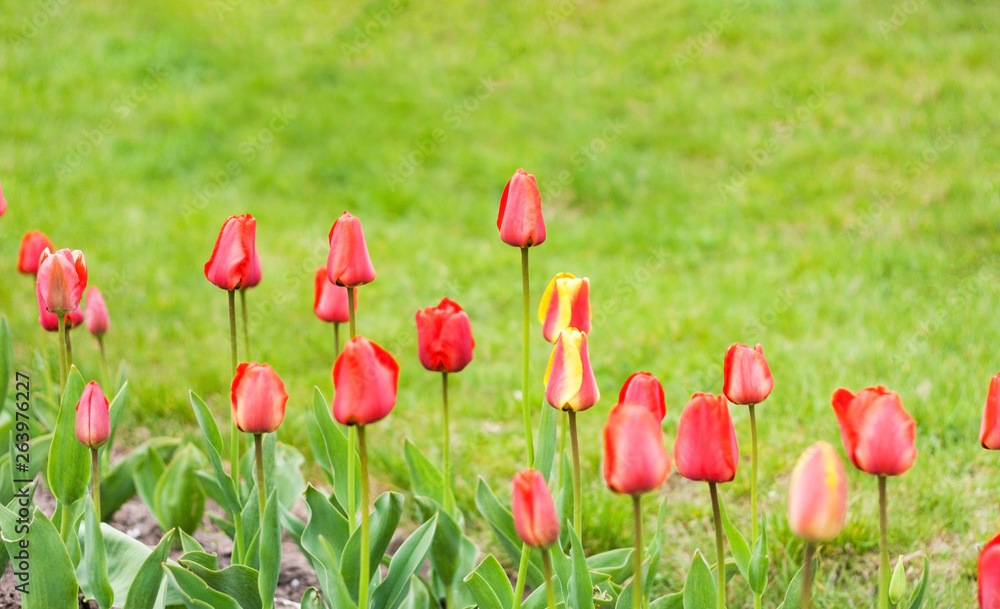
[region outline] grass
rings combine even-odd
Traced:
[[[457,497],[470,514],[476,476],[483,475],[506,497],[508,481],[523,460],[518,402],[520,297],[517,251],[499,242],[494,223],[501,187],[519,165],[538,176],[550,237],[532,253],[533,300],[556,271],[591,277],[595,321],[589,348],[604,399],[580,418],[585,468],[585,540],[592,551],[628,543],[629,502],[606,491],[599,477],[600,429],[622,381],[639,368],[659,375],[667,394],[666,437],[671,445],[678,414],[692,391],[722,391],[722,356],[731,342],[763,343],[776,379],[774,393],[761,408],[761,486],[776,558],[765,606],[776,605],[802,551],[783,520],[788,474],[797,455],[817,438],[841,446],[829,396],[840,385],[856,390],[879,382],[899,392],[918,424],[918,460],[910,473],[890,481],[890,554],[929,553],[934,575],[926,607],[970,607],[979,547],[1000,529],[994,498],[1000,475],[995,456],[979,449],[976,433],[988,380],[1000,367],[995,306],[1000,275],[1000,158],[995,101],[1000,95],[995,66],[1000,9],[989,2],[904,3],[737,1],[727,3],[585,2],[303,3],[175,0],[160,3],[58,2],[47,5],[2,0],[0,172],[10,209],[0,222],[7,279],[0,288],[0,303],[14,330],[16,360],[29,369],[38,349],[55,358],[54,338],[38,330],[31,280],[13,273],[19,235],[36,228],[87,255],[93,285],[103,288],[113,320],[108,352],[127,362],[135,391],[126,420],[126,441],[167,432],[195,436],[187,391],[196,391],[223,417],[228,405],[227,299],[201,273],[223,220],[232,213],[254,214],[265,281],[249,294],[254,359],[273,364],[292,394],[281,438],[305,449],[306,413],[314,384],[331,394],[332,333],[311,314],[312,271],[325,261],[327,231],[344,208],[361,217],[379,279],[360,291],[359,331],[394,352],[402,366],[398,404],[392,416],[371,433],[376,473],[386,484],[406,486],[402,437],[437,457],[438,379],[418,366],[413,312],[448,295],[470,312],[477,344],[474,363],[453,381]],[[876,481],[852,471],[849,524],[841,536],[821,549],[818,602],[827,608],[870,602],[877,568]],[[660,587],[677,589],[695,547],[712,553],[710,507],[704,487],[673,476],[662,494],[671,506]],[[747,526],[748,468],[721,491],[737,524]],[[548,350],[536,327],[531,357],[537,403]],[[86,375],[96,375],[96,346],[77,332],[77,358]],[[750,446],[746,411],[733,408],[741,447]],[[741,584],[730,584],[730,607],[749,606]]]

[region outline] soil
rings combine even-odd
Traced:
[[[296,543],[283,530],[282,539],[282,567],[275,596],[276,608],[297,607],[305,589],[319,585],[311,566]],[[153,548],[164,535],[155,519],[138,496],[134,496],[113,515],[108,524]],[[228,566],[231,562],[232,542],[207,517],[207,513],[225,514],[220,507],[208,500],[202,525],[192,536],[203,545],[206,552],[217,554],[220,567]],[[15,583],[12,569],[8,566],[0,579],[0,609],[17,609],[21,607],[20,594],[14,590]],[[55,508],[55,500],[43,485],[35,493],[35,504],[50,518]],[[96,602],[84,600],[81,593],[79,609],[98,609]],[[302,518],[306,516],[306,508],[301,501],[293,507],[292,512]],[[181,554],[176,548],[170,555],[175,560]],[[120,607],[126,599],[116,599],[115,607]]]

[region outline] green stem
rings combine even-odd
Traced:
[[[238,509],[233,515],[234,520],[235,536],[232,554],[232,564],[243,564],[244,557],[243,552],[244,541],[243,532],[242,513]]]
[[[886,495],[886,475],[878,475],[879,493],[880,539],[880,560],[879,581],[878,598],[877,605],[879,609],[887,609],[888,605],[888,592],[890,577],[888,546],[887,496]]]
[[[759,534],[758,511],[758,496],[757,492],[758,474],[758,448],[757,427],[755,413],[755,403],[749,406],[749,413],[751,428],[752,442],[751,467],[752,471],[750,485],[751,483],[751,513],[752,523],[751,527],[752,537],[752,544],[755,544]],[[754,609],[761,609],[762,595],[754,592]]]
[[[235,290],[228,290],[231,356],[231,373],[235,375],[238,363],[237,352],[236,324],[235,301]],[[230,456],[231,466],[231,476],[235,484],[237,489],[239,489],[239,440],[238,430],[236,425],[235,418],[231,417],[231,452]]]
[[[248,317],[245,294],[246,294],[246,289],[241,287],[240,291],[241,305],[242,320],[245,349],[245,357],[246,361],[252,361],[249,338]]]
[[[347,475],[347,506],[349,530],[352,534],[357,528],[356,515],[355,478],[354,458],[356,453],[357,434],[356,426],[348,426],[348,451],[347,456],[348,460]]]
[[[522,374],[522,406],[527,453],[527,467],[533,467],[534,461],[533,437],[530,417],[529,402],[529,371],[530,349],[530,296],[528,247],[521,247],[523,306],[523,351]]]
[[[262,434],[254,434],[255,455],[257,478],[257,487],[259,500],[260,522],[260,531],[264,531],[264,513],[266,505],[266,497],[267,495],[264,475],[262,443]]]
[[[361,548],[361,556],[359,588],[359,609],[368,609],[368,604],[370,559],[369,540],[369,515],[368,511],[369,497],[368,464],[365,436],[365,426],[357,426],[360,454],[362,497]]]
[[[96,513],[99,522],[101,519],[101,508],[100,485],[98,448],[91,448],[92,482],[92,495]]]
[[[811,590],[813,582],[813,557],[815,548],[815,544],[807,541],[805,549],[805,559],[801,599],[802,609],[810,609],[811,605],[812,595]]]
[[[444,506],[445,510],[449,515],[453,515],[454,511],[454,499],[452,485],[452,478],[450,464],[450,444],[449,421],[448,394],[448,372],[442,372],[443,414],[443,474],[445,487],[444,492]]]
[[[549,609],[555,609],[555,597],[552,579],[552,570],[550,554],[548,549],[542,550],[542,557],[548,605]]]
[[[530,555],[530,546],[523,544],[522,547],[521,556],[515,588],[512,609],[520,609],[524,594]]]
[[[67,376],[67,371],[65,349],[65,327],[66,315],[57,315],[58,323],[59,347],[60,371],[60,391],[62,391],[66,384]]]
[[[717,605],[718,609],[725,609],[725,569],[720,505],[719,503],[718,494],[715,482],[709,482],[710,491],[713,509],[716,539],[717,561],[717,578],[718,582],[717,599]]]
[[[576,418],[576,411],[569,410],[568,415],[573,461],[573,485],[574,507],[574,528],[578,537],[582,538],[582,490],[580,454]]]
[[[67,364],[67,375],[73,364],[73,351],[71,338],[70,333],[71,326],[65,325],[65,341]]]
[[[641,494],[633,494],[634,534],[634,541],[635,545],[634,556],[635,574],[633,580],[633,608],[638,609],[643,608],[642,571],[643,556]]]
[[[455,606],[453,598],[453,587],[451,583],[445,585],[445,603],[446,609],[453,609]]]
[[[350,338],[355,338],[355,318],[354,293],[355,287],[347,287],[348,297],[349,327]]]

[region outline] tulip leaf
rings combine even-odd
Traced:
[[[440,504],[444,504],[444,488],[443,475],[419,450],[407,437],[404,443],[404,454],[411,478],[411,487],[415,495],[427,497]]]
[[[555,593],[557,600],[569,597],[570,593],[569,585],[572,574],[572,564],[569,558],[558,544],[554,544],[549,550],[555,577],[559,584],[555,589]]]
[[[570,540],[571,544],[570,553],[572,568],[572,574],[570,578],[568,587],[567,604],[577,609],[590,608],[594,606],[593,599],[593,586],[583,547],[579,538],[568,521],[564,524],[570,531]]]
[[[13,368],[12,336],[9,324],[5,316],[0,319],[0,409],[3,406],[8,394],[10,380]]]
[[[326,447],[327,461],[332,464],[332,469],[329,475],[333,478],[334,494],[334,504],[346,516],[349,510],[356,512],[360,505],[361,490],[360,475],[360,458],[357,454],[353,454],[353,466],[356,473],[354,488],[355,506],[347,506],[348,489],[347,480],[347,470],[349,462],[348,439],[341,426],[335,423],[332,417],[331,411],[321,391],[316,387],[314,392],[313,407],[313,413],[316,419]]]
[[[309,484],[305,493],[305,500],[310,512],[310,517],[302,533],[301,543],[304,550],[316,559],[320,558],[319,538],[322,537],[327,540],[329,545],[333,551],[333,567],[339,570],[344,549],[350,537],[349,525],[345,516],[335,509],[328,498]]]
[[[394,534],[402,515],[404,498],[401,494],[391,491],[382,494],[375,502],[374,510],[371,515],[370,530],[369,573],[374,574]],[[351,535],[344,549],[340,570],[352,599],[357,599],[359,587],[361,546],[360,540],[361,530],[360,525]]]
[[[193,532],[200,523],[204,512],[205,498],[195,473],[201,467],[203,460],[201,453],[192,444],[187,444],[177,452],[170,464],[159,478],[155,487],[153,508],[162,530],[167,530],[176,527],[186,532]],[[151,451],[151,455],[158,455],[155,451]]]
[[[732,555],[742,577],[749,582],[749,578],[751,554],[748,544],[744,537],[737,528],[733,525],[728,517],[724,504],[720,495],[719,502],[722,523],[728,540]]]
[[[683,609],[715,609],[717,601],[716,582],[708,565],[701,553],[697,550],[692,559],[683,590]]]
[[[17,517],[8,507],[0,506],[0,524],[6,549],[11,561],[14,585],[25,584],[24,591],[21,595],[22,609],[47,609],[78,606],[77,592],[78,584],[70,557],[56,528],[40,509],[35,507],[32,520],[19,535],[15,524]],[[32,562],[30,569],[25,569],[22,563],[32,558],[39,563]],[[11,505],[16,505],[16,500]]]
[[[158,517],[155,510],[156,494],[156,486],[166,469],[166,465],[162,457],[155,451],[147,447],[145,455],[137,464],[133,472],[133,482],[139,496],[153,514]]]
[[[126,382],[118,391],[109,404],[109,424],[110,432],[108,441],[99,448],[99,453],[102,457],[111,450],[117,428],[124,414],[127,398],[127,390],[128,386]]]
[[[908,609],[920,609],[923,604],[929,577],[930,565],[928,557],[925,554],[923,572],[909,599],[908,605]]]
[[[454,583],[462,557],[461,548],[463,537],[461,528],[439,503],[426,497],[415,496],[421,520],[429,520],[437,516],[436,530],[429,557],[434,572],[446,586]]]
[[[634,609],[633,604],[633,587],[636,580],[633,578],[627,585],[623,587],[615,604],[615,609]],[[649,556],[643,562],[642,566],[644,594],[648,597],[646,590],[650,584],[654,556]]]
[[[78,566],[81,559],[81,548],[78,536],[78,526],[82,511],[83,501],[79,501],[71,505],[67,505],[57,500],[56,508],[53,514],[52,521],[60,523],[60,534],[75,569]],[[67,526],[63,529],[64,521]]]
[[[512,606],[514,597],[510,582],[503,568],[493,555],[489,553],[474,570],[465,577],[464,581],[476,602],[481,609],[506,609]]]
[[[561,471],[559,479],[559,488],[555,492],[555,500],[557,512],[562,523],[573,517],[574,504],[573,487],[572,483],[573,469],[569,456],[565,454],[560,454]],[[569,543],[569,539],[568,530],[562,526],[560,533],[560,547],[568,547]]]
[[[679,591],[661,597],[651,602],[648,609],[683,609],[684,606],[683,601],[684,598],[683,591]]]
[[[804,566],[800,567],[790,582],[785,594],[782,606],[789,608],[789,609],[796,608],[801,606],[801,599],[804,576]],[[814,559],[813,564],[814,573],[819,561]]]
[[[314,568],[318,563],[317,574],[329,609],[357,609],[357,605],[351,597],[344,578],[338,569],[334,568],[334,552],[325,538],[319,536],[318,543],[319,548],[315,557]]]
[[[273,472],[267,474],[269,492],[272,487],[276,489],[279,505],[289,510],[302,494],[305,489],[306,484],[301,472],[301,468],[305,462],[303,455],[294,447],[281,443],[276,442],[274,448],[274,461]],[[269,437],[276,438],[276,433],[268,434]]]
[[[161,564],[167,560],[177,530],[171,530],[166,533],[157,545],[141,564],[135,573],[127,594],[124,609],[153,609],[159,593],[164,576]]]
[[[258,572],[248,567],[241,565],[233,565],[221,570],[207,568],[197,562],[186,560],[182,557],[178,562],[197,576],[211,588],[231,597],[239,604],[242,609],[262,609],[262,603],[257,584],[258,578]]]
[[[194,393],[190,391],[190,400],[193,407],[205,440],[207,452],[225,501],[222,507],[226,510],[232,520],[241,510],[241,505],[235,484],[232,479],[224,470],[221,454],[223,449],[222,437],[211,413],[201,398]]]
[[[278,516],[278,495],[275,489],[267,499],[261,526],[260,540],[260,564],[258,586],[264,609],[274,609],[274,595],[277,587],[281,564],[281,529]]]
[[[395,609],[403,600],[410,581],[410,576],[420,568],[434,539],[439,513],[423,524],[408,537],[392,557],[385,580],[375,588],[371,598],[371,606],[386,609]]]
[[[190,607],[205,607],[213,609],[242,609],[233,597],[213,589],[195,574],[182,567],[164,563],[163,567],[172,581],[180,592],[186,605]]]
[[[101,521],[108,521],[126,501],[137,493],[133,473],[143,459],[147,458],[147,450],[151,449],[158,453],[162,460],[169,460],[181,441],[174,438],[158,437],[147,440],[137,447],[127,456],[112,467],[108,473],[102,475],[100,486],[101,496]]]
[[[306,525],[307,524],[293,514],[284,506],[279,503],[279,520],[283,528],[296,543],[301,546],[301,537]]]
[[[301,609],[325,609],[324,604],[316,588],[311,587],[306,590],[301,599],[300,604]]]
[[[416,575],[411,575],[408,592],[400,607],[403,609],[432,609],[431,595],[426,584]],[[438,603],[434,602],[434,608],[439,607]],[[460,603],[457,607],[463,607]]]
[[[177,532],[180,537],[182,553],[187,554],[193,552],[205,552],[205,550],[201,543],[196,540],[184,531],[178,529]]]
[[[75,422],[76,408],[84,389],[84,383],[81,375],[74,365],[71,370],[63,393],[53,438],[50,449],[46,480],[53,495],[60,501],[71,505],[85,496],[90,478],[90,456],[88,448],[76,439]]]
[[[83,558],[77,570],[79,584],[86,597],[95,599],[101,609],[110,609],[113,603],[115,595],[108,577],[108,561],[103,537],[93,501],[89,498],[84,501],[85,516],[84,547]]]
[[[547,483],[551,476],[556,455],[557,435],[557,417],[562,413],[549,405],[543,397],[538,433],[538,441],[533,468],[541,472]]]
[[[484,479],[480,477],[477,486],[475,498],[477,507],[488,523],[512,562],[516,564],[520,561],[522,543],[516,532],[511,512],[501,504]],[[544,581],[540,555],[534,553],[529,562],[527,582],[534,588],[540,586]]]
[[[767,522],[766,513],[761,512],[762,522],[761,533],[755,543],[749,566],[749,576],[748,580],[751,588],[757,596],[762,595],[767,585],[768,581],[769,558],[767,544]]]
[[[634,560],[633,556],[634,548],[618,548],[590,556],[587,560],[589,568],[593,571],[606,574],[610,577],[612,581],[620,585],[634,573]]]

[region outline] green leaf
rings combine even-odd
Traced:
[[[85,540],[83,558],[78,569],[78,582],[86,597],[95,599],[101,609],[110,609],[114,600],[114,592],[108,578],[108,561],[103,537],[93,502],[89,497],[85,501]]]
[[[617,584],[622,585],[634,572],[634,548],[619,548],[590,556],[587,560],[589,568],[593,571],[606,574]]]
[[[339,569],[344,549],[350,537],[349,524],[345,516],[335,509],[327,497],[310,485],[305,490],[305,500],[311,514],[301,537],[302,547],[314,557],[319,558],[320,553],[318,540],[321,536],[326,539],[333,552],[334,568]]]
[[[411,575],[407,594],[400,606],[404,609],[437,609],[439,606],[435,599],[432,606],[431,594],[424,582],[417,575]],[[460,604],[455,607],[463,607]]]
[[[512,606],[514,597],[510,582],[503,568],[493,555],[489,553],[474,571],[468,574],[464,580],[473,597],[481,609],[507,609]]]
[[[271,492],[266,502],[260,537],[260,564],[258,586],[264,609],[274,609],[274,596],[278,581],[281,565],[281,530],[278,517],[278,496],[276,490]]]
[[[488,523],[512,562],[518,565],[521,555],[522,543],[517,535],[511,512],[500,503],[484,479],[480,477],[477,485],[475,499],[477,507]],[[541,558],[535,553],[530,559],[527,574],[527,582],[533,588],[541,585],[545,581],[541,563]]]
[[[323,602],[316,588],[310,587],[305,592],[302,597],[300,604],[302,609],[325,609]]]
[[[141,564],[136,572],[127,594],[124,609],[153,609],[163,580],[164,573],[160,564],[167,560],[176,533],[175,529],[166,533],[157,545]]]
[[[328,474],[333,478],[334,494],[334,505],[346,516],[349,508],[356,512],[360,505],[361,488],[360,475],[355,476],[355,491],[354,495],[356,505],[351,508],[346,506],[348,494],[347,490],[348,444],[347,437],[342,427],[333,420],[331,412],[321,391],[316,387],[314,392],[313,407],[313,413],[316,420],[326,447],[327,455],[327,461],[332,464],[333,470]],[[356,452],[353,456],[355,472],[360,474],[360,458]]]
[[[924,561],[923,572],[919,580],[910,597],[908,604],[908,609],[920,609],[924,601],[925,594],[929,579],[930,565],[929,558],[925,554]]]
[[[717,600],[716,582],[708,565],[701,553],[697,550],[692,559],[683,590],[683,609],[715,609]]]
[[[161,461],[170,459],[176,448],[180,445],[181,441],[175,438],[158,437],[147,440],[134,449],[131,453],[112,467],[107,473],[103,474],[100,485],[102,521],[108,521],[126,501],[137,493],[133,473],[138,466],[147,456],[147,450],[152,449],[160,455]]]
[[[555,543],[550,549],[550,555],[557,584],[554,588],[555,594],[557,600],[570,598],[570,590],[569,586],[572,575],[572,564],[568,556],[563,552],[562,547]],[[544,583],[540,587],[544,588]],[[547,598],[545,602],[547,606]]]
[[[5,316],[0,319],[0,407],[2,407],[7,398],[13,369],[12,337],[9,324]]]
[[[749,585],[756,595],[762,595],[767,585],[768,581],[769,557],[767,543],[767,520],[766,513],[762,510],[762,522],[761,533],[755,543],[749,566]]]
[[[661,597],[651,602],[649,609],[683,609],[683,591],[679,591]]]
[[[357,609],[357,605],[352,598],[345,581],[340,571],[332,567],[333,561],[333,551],[329,543],[321,536],[319,542],[320,549],[316,558],[319,565],[317,572],[328,606],[332,609]],[[314,566],[318,563],[313,562]]]
[[[804,574],[804,564],[796,573],[790,582],[786,592],[782,606],[790,608],[797,608],[801,606],[801,599]],[[814,572],[816,572],[816,568],[818,561],[814,559]]]
[[[78,537],[79,522],[82,516],[83,501],[79,501],[71,505],[67,505],[57,500],[57,504],[52,518],[53,522],[60,522],[60,535],[63,536],[63,541],[75,569],[78,565],[82,556],[80,543]],[[64,520],[64,514],[66,514],[65,518],[68,518],[68,526],[63,530],[62,524]]]
[[[728,517],[724,504],[720,495],[719,502],[722,522],[731,551],[732,555],[743,578],[749,582],[749,569],[751,554],[749,547],[744,537],[737,528],[733,525]]]
[[[404,443],[404,453],[411,479],[411,486],[414,494],[430,498],[439,504],[444,504],[444,490],[443,475],[419,450],[410,440],[406,439]]]
[[[181,567],[164,563],[163,567],[172,581],[180,592],[187,605],[201,608],[203,604],[212,609],[242,609],[233,597],[215,590],[210,587],[195,574]]]
[[[273,473],[267,473],[270,490],[272,482],[278,493],[278,499],[279,505],[291,510],[292,505],[296,502],[305,489],[306,484],[301,472],[305,460],[302,454],[294,447],[281,443],[276,443],[274,454],[274,464]],[[267,435],[275,438],[276,434],[268,434]]]
[[[552,473],[557,444],[557,417],[561,412],[550,406],[543,397],[538,432],[538,442],[535,452],[535,457],[533,468],[540,472],[548,483]]]
[[[372,607],[388,609],[395,609],[402,601],[409,583],[410,576],[418,570],[433,542],[437,520],[436,516],[423,524],[404,541],[391,560],[385,580],[375,588],[371,600]]]
[[[71,505],[85,496],[90,478],[90,457],[89,450],[77,440],[75,429],[76,407],[85,387],[82,376],[74,365],[71,370],[64,390],[50,451],[46,479],[53,495],[60,501]]]
[[[53,523],[37,507],[26,532],[22,530],[22,535],[18,535],[16,528],[12,529],[10,525],[18,517],[6,507],[0,506],[0,519],[4,543],[11,561],[15,585],[24,584],[26,593],[21,593],[22,609],[49,609],[78,606],[77,593],[78,585],[72,563],[61,538]],[[25,572],[22,563],[30,561],[30,569]]]
[[[192,552],[205,552],[204,547],[198,541],[182,530],[178,530],[179,536],[180,536],[182,552],[186,554]]]
[[[179,560],[185,563],[197,564],[206,569],[215,570],[219,570],[217,555],[197,550],[183,552]]]
[[[569,594],[567,600],[567,604],[575,609],[590,609],[594,608],[593,595],[593,586],[582,544],[568,521],[565,525],[570,531],[572,574],[569,585]]]
[[[186,532],[193,532],[199,525],[204,512],[205,498],[195,473],[201,467],[203,460],[201,453],[192,444],[187,444],[179,450],[156,484],[154,492],[154,511],[162,529],[166,530],[177,527]]]
[[[404,498],[401,494],[390,491],[382,494],[376,501],[370,522],[370,551],[369,555],[370,565],[369,573],[374,574],[395,532],[402,515]],[[340,570],[352,599],[358,599],[360,568],[360,540],[361,530],[359,526],[350,537],[343,553]]]
[[[423,521],[437,516],[437,526],[430,552],[430,559],[433,570],[445,585],[450,585],[455,582],[461,557],[462,532],[459,526],[440,504],[429,498],[417,496],[415,498]]]
[[[221,455],[223,447],[221,435],[215,421],[206,405],[195,393],[191,392],[190,399],[203,434],[206,445],[206,451],[208,455],[225,501],[222,507],[227,511],[232,521],[242,508],[233,479],[225,472]]]
[[[242,565],[233,565],[221,570],[210,569],[197,562],[186,560],[182,557],[178,562],[182,566],[188,569],[213,589],[231,597],[244,609],[262,609],[262,601],[258,589],[258,571]]]
[[[153,514],[158,518],[155,508],[156,498],[156,486],[166,469],[166,465],[162,457],[151,448],[147,448],[145,456],[137,464],[133,472],[133,482],[139,496]]]

